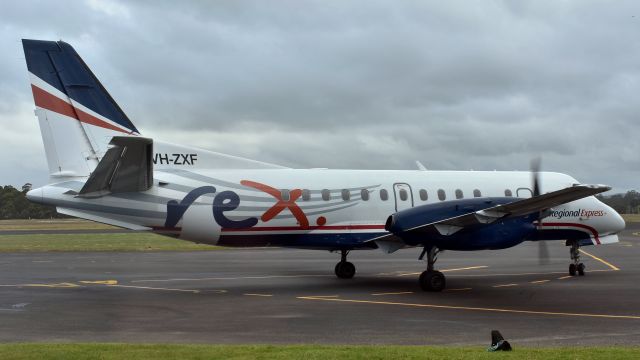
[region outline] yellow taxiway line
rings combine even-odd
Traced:
[[[600,262],[604,264],[610,268],[614,271],[618,271],[621,270],[617,267],[606,261],[587,252],[581,249],[579,249],[580,252]]]
[[[79,285],[72,283],[65,282],[61,283],[41,284],[32,283],[34,284],[18,284],[0,285],[0,287],[36,287],[57,288],[74,288],[81,287],[81,285]]]
[[[546,279],[545,280],[541,280],[533,281],[529,282],[532,284],[539,284],[548,282],[551,280]]]
[[[117,285],[119,281],[115,280],[106,280],[90,281],[86,280],[84,281],[78,281],[81,283],[85,284],[108,285]]]
[[[522,314],[578,317],[603,318],[612,319],[623,319],[640,320],[640,316],[632,315],[619,315],[599,314],[577,313],[543,311],[527,310],[507,309],[493,308],[473,307],[427,304],[412,303],[392,302],[348,299],[325,298],[309,297],[296,297],[299,299],[304,300],[327,301],[350,303],[363,304],[388,305],[409,307],[422,308],[430,308],[443,309],[476,311],[487,312],[510,313]]]

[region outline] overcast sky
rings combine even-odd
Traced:
[[[433,170],[527,170],[531,157],[542,156],[544,170],[565,172],[586,183],[607,183],[619,191],[640,188],[640,3],[636,1],[241,1],[56,1],[15,1],[3,3],[0,15],[0,154],[0,183],[19,186],[28,181],[40,186],[47,182],[47,168],[31,95],[20,38],[63,40],[74,46],[143,135],[293,167],[413,169],[417,159]]]

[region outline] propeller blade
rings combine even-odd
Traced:
[[[540,194],[540,185],[539,176],[541,164],[541,160],[539,157],[532,160],[531,164],[532,184],[533,196],[539,196]]]
[[[532,160],[531,163],[532,188],[534,197],[541,195],[540,184],[540,176],[539,176],[541,165],[541,158],[537,157]],[[549,252],[548,247],[546,241],[538,241],[538,259],[540,265],[544,265],[549,264]],[[541,221],[543,216],[542,210],[538,215],[538,220]]]
[[[546,241],[538,241],[538,247],[539,245],[538,252],[538,257],[539,263],[540,265],[544,265],[549,264],[549,252],[548,248],[547,243]]]

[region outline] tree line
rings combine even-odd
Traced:
[[[603,202],[611,207],[618,212],[624,214],[636,214],[640,213],[640,193],[634,190],[631,190],[624,194],[617,194],[606,196],[597,195],[597,198]]]
[[[11,185],[0,187],[0,219],[37,219],[54,218],[67,217],[56,212],[55,207],[37,204],[28,201],[26,197],[26,192],[31,188],[26,186],[21,190],[16,189]]]
[[[9,185],[0,188],[0,219],[33,219],[56,218],[67,217],[64,215],[58,214],[53,206],[42,205],[33,203],[26,199],[26,193],[30,188],[29,184],[25,184],[21,191]],[[597,198],[620,213],[631,213],[635,214],[640,213],[640,192],[632,190],[624,194],[617,194],[606,196],[597,195]]]

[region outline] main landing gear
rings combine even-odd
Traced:
[[[421,261],[426,253],[427,257],[427,270],[422,273],[419,278],[420,287],[425,291],[438,292],[442,291],[446,286],[446,280],[444,274],[438,271],[434,270],[434,266],[437,259],[437,256],[440,251],[435,247],[425,247],[422,253],[419,258]]]
[[[338,278],[343,279],[349,279],[353,278],[356,272],[355,266],[352,263],[347,261],[347,256],[349,252],[348,250],[341,250],[341,261],[336,264],[335,269],[335,273]]]
[[[585,275],[585,265],[580,262],[580,258],[579,245],[578,241],[571,242],[570,255],[573,262],[569,267],[569,274],[572,276],[576,276],[577,273],[580,277]]]

